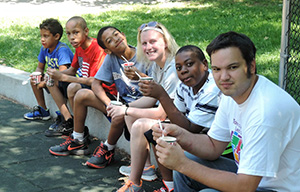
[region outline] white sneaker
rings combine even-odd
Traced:
[[[151,181],[152,181],[158,178],[155,172],[155,167],[156,166],[152,165],[148,167],[146,167],[144,168],[141,178],[142,180]],[[131,170],[131,166],[121,166],[119,169],[119,171],[122,175],[129,176],[130,176]]]

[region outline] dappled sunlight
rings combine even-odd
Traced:
[[[257,69],[257,73],[265,76],[275,83],[276,84],[278,84],[279,69],[280,63],[280,51],[281,50],[273,48],[275,49],[269,52],[259,53],[256,59]]]
[[[105,192],[110,192],[114,190],[115,188],[116,190],[116,188],[105,186],[107,185],[99,185],[97,186],[90,186],[84,187],[79,190],[81,192],[100,192],[98,191]]]
[[[13,153],[17,155],[21,154],[23,152],[23,148],[21,147],[12,147],[14,148],[10,148],[9,151],[11,153]]]
[[[67,174],[75,176],[73,175],[75,175],[75,171],[72,169],[66,169],[61,166],[49,166],[48,171],[44,173],[45,178],[46,177],[53,178],[53,176],[57,176],[61,174],[62,171]],[[58,178],[56,177],[56,179],[60,179]]]

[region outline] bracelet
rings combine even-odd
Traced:
[[[125,116],[129,115],[127,113],[127,111],[129,107],[126,107],[125,112]]]

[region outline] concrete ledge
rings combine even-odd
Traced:
[[[32,91],[30,84],[22,85],[22,81],[27,79],[31,73],[26,72],[6,66],[0,65],[0,94],[6,97],[14,100],[28,107],[32,107],[37,104],[36,100]],[[110,123],[107,119],[103,114],[103,113],[91,107],[88,108],[88,113],[86,121],[86,124],[89,128],[90,134],[102,140],[106,140],[109,132],[110,127]],[[52,117],[56,116],[55,112],[58,108],[55,103],[50,94],[47,94],[44,90],[45,96],[46,104],[49,109]],[[123,134],[117,143],[117,147],[124,150],[130,155],[130,149],[129,142],[125,138]]]

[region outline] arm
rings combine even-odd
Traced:
[[[44,63],[38,62],[38,65],[36,69],[36,72],[41,72],[43,74],[44,73],[45,65]]]
[[[110,105],[107,107],[108,115],[114,118],[118,116],[122,116],[127,115],[136,118],[143,118],[158,119],[162,120],[166,119],[166,115],[161,105],[157,106],[159,107],[144,108],[130,107],[122,106],[118,106]]]
[[[92,83],[94,79],[94,77],[84,78],[79,78],[75,76],[77,69],[71,66],[67,69],[62,71],[58,71],[55,69],[48,68],[48,70],[47,71],[51,78],[52,78],[59,81],[70,82],[79,83],[91,86]]]
[[[164,110],[171,122],[190,131],[190,132],[199,133],[204,127],[200,126],[189,121],[189,119],[180,111],[177,108],[174,104],[172,99],[169,96],[162,86],[158,84],[153,81],[141,81],[139,84],[141,90],[145,96],[150,96],[159,100]]]
[[[254,192],[257,188],[260,181],[262,177],[258,176],[254,176],[242,174],[238,174],[226,171],[219,170],[206,167],[194,161],[188,159],[183,162],[185,166],[177,167],[177,171],[207,186],[220,190],[220,191],[237,192],[243,191],[244,192]]]
[[[149,97],[142,97],[130,103],[129,104],[130,107],[147,108],[153,107],[156,104],[157,100],[153,98]]]
[[[221,142],[213,139],[207,135],[205,134],[195,134],[177,125],[173,124],[166,124],[162,123],[163,130],[163,134],[158,124],[156,124],[152,126],[153,134],[153,138],[154,140],[158,140],[161,136],[162,134],[171,136],[176,137],[177,141],[178,144],[185,150],[201,158],[209,160],[215,160],[220,157],[223,152],[228,144],[228,142]]]
[[[60,73],[61,72],[68,69],[67,64],[65,65],[60,65],[59,68]]]
[[[255,191],[261,179],[261,176],[253,176],[242,174],[238,174],[230,172],[218,170],[206,167],[198,163],[187,158],[184,154],[182,148],[201,158],[204,158],[210,156],[215,158],[208,158],[211,160],[215,159],[226,146],[226,143],[215,140],[204,134],[193,134],[175,125],[169,125],[169,127],[164,127],[164,134],[176,136],[178,142],[173,145],[171,145],[158,138],[162,135],[161,130],[157,125],[152,126],[154,139],[156,139],[157,144],[156,149],[157,151],[158,161],[169,169],[175,170],[207,186],[223,191]]]
[[[159,139],[157,142],[156,150],[157,148],[158,161],[170,169],[175,170],[207,186],[221,191],[240,192],[240,191],[247,192],[254,192],[257,188],[261,178],[260,176],[254,176],[242,174],[238,174],[226,171],[219,170],[206,167],[194,161],[187,158],[184,154],[179,144],[170,145],[163,141]]]
[[[110,101],[111,101],[107,96],[104,89],[103,89],[102,85],[102,81],[97,79],[93,79],[95,80],[92,82],[91,88],[92,86],[92,91],[95,93],[96,97],[102,101],[105,105],[109,105]]]

